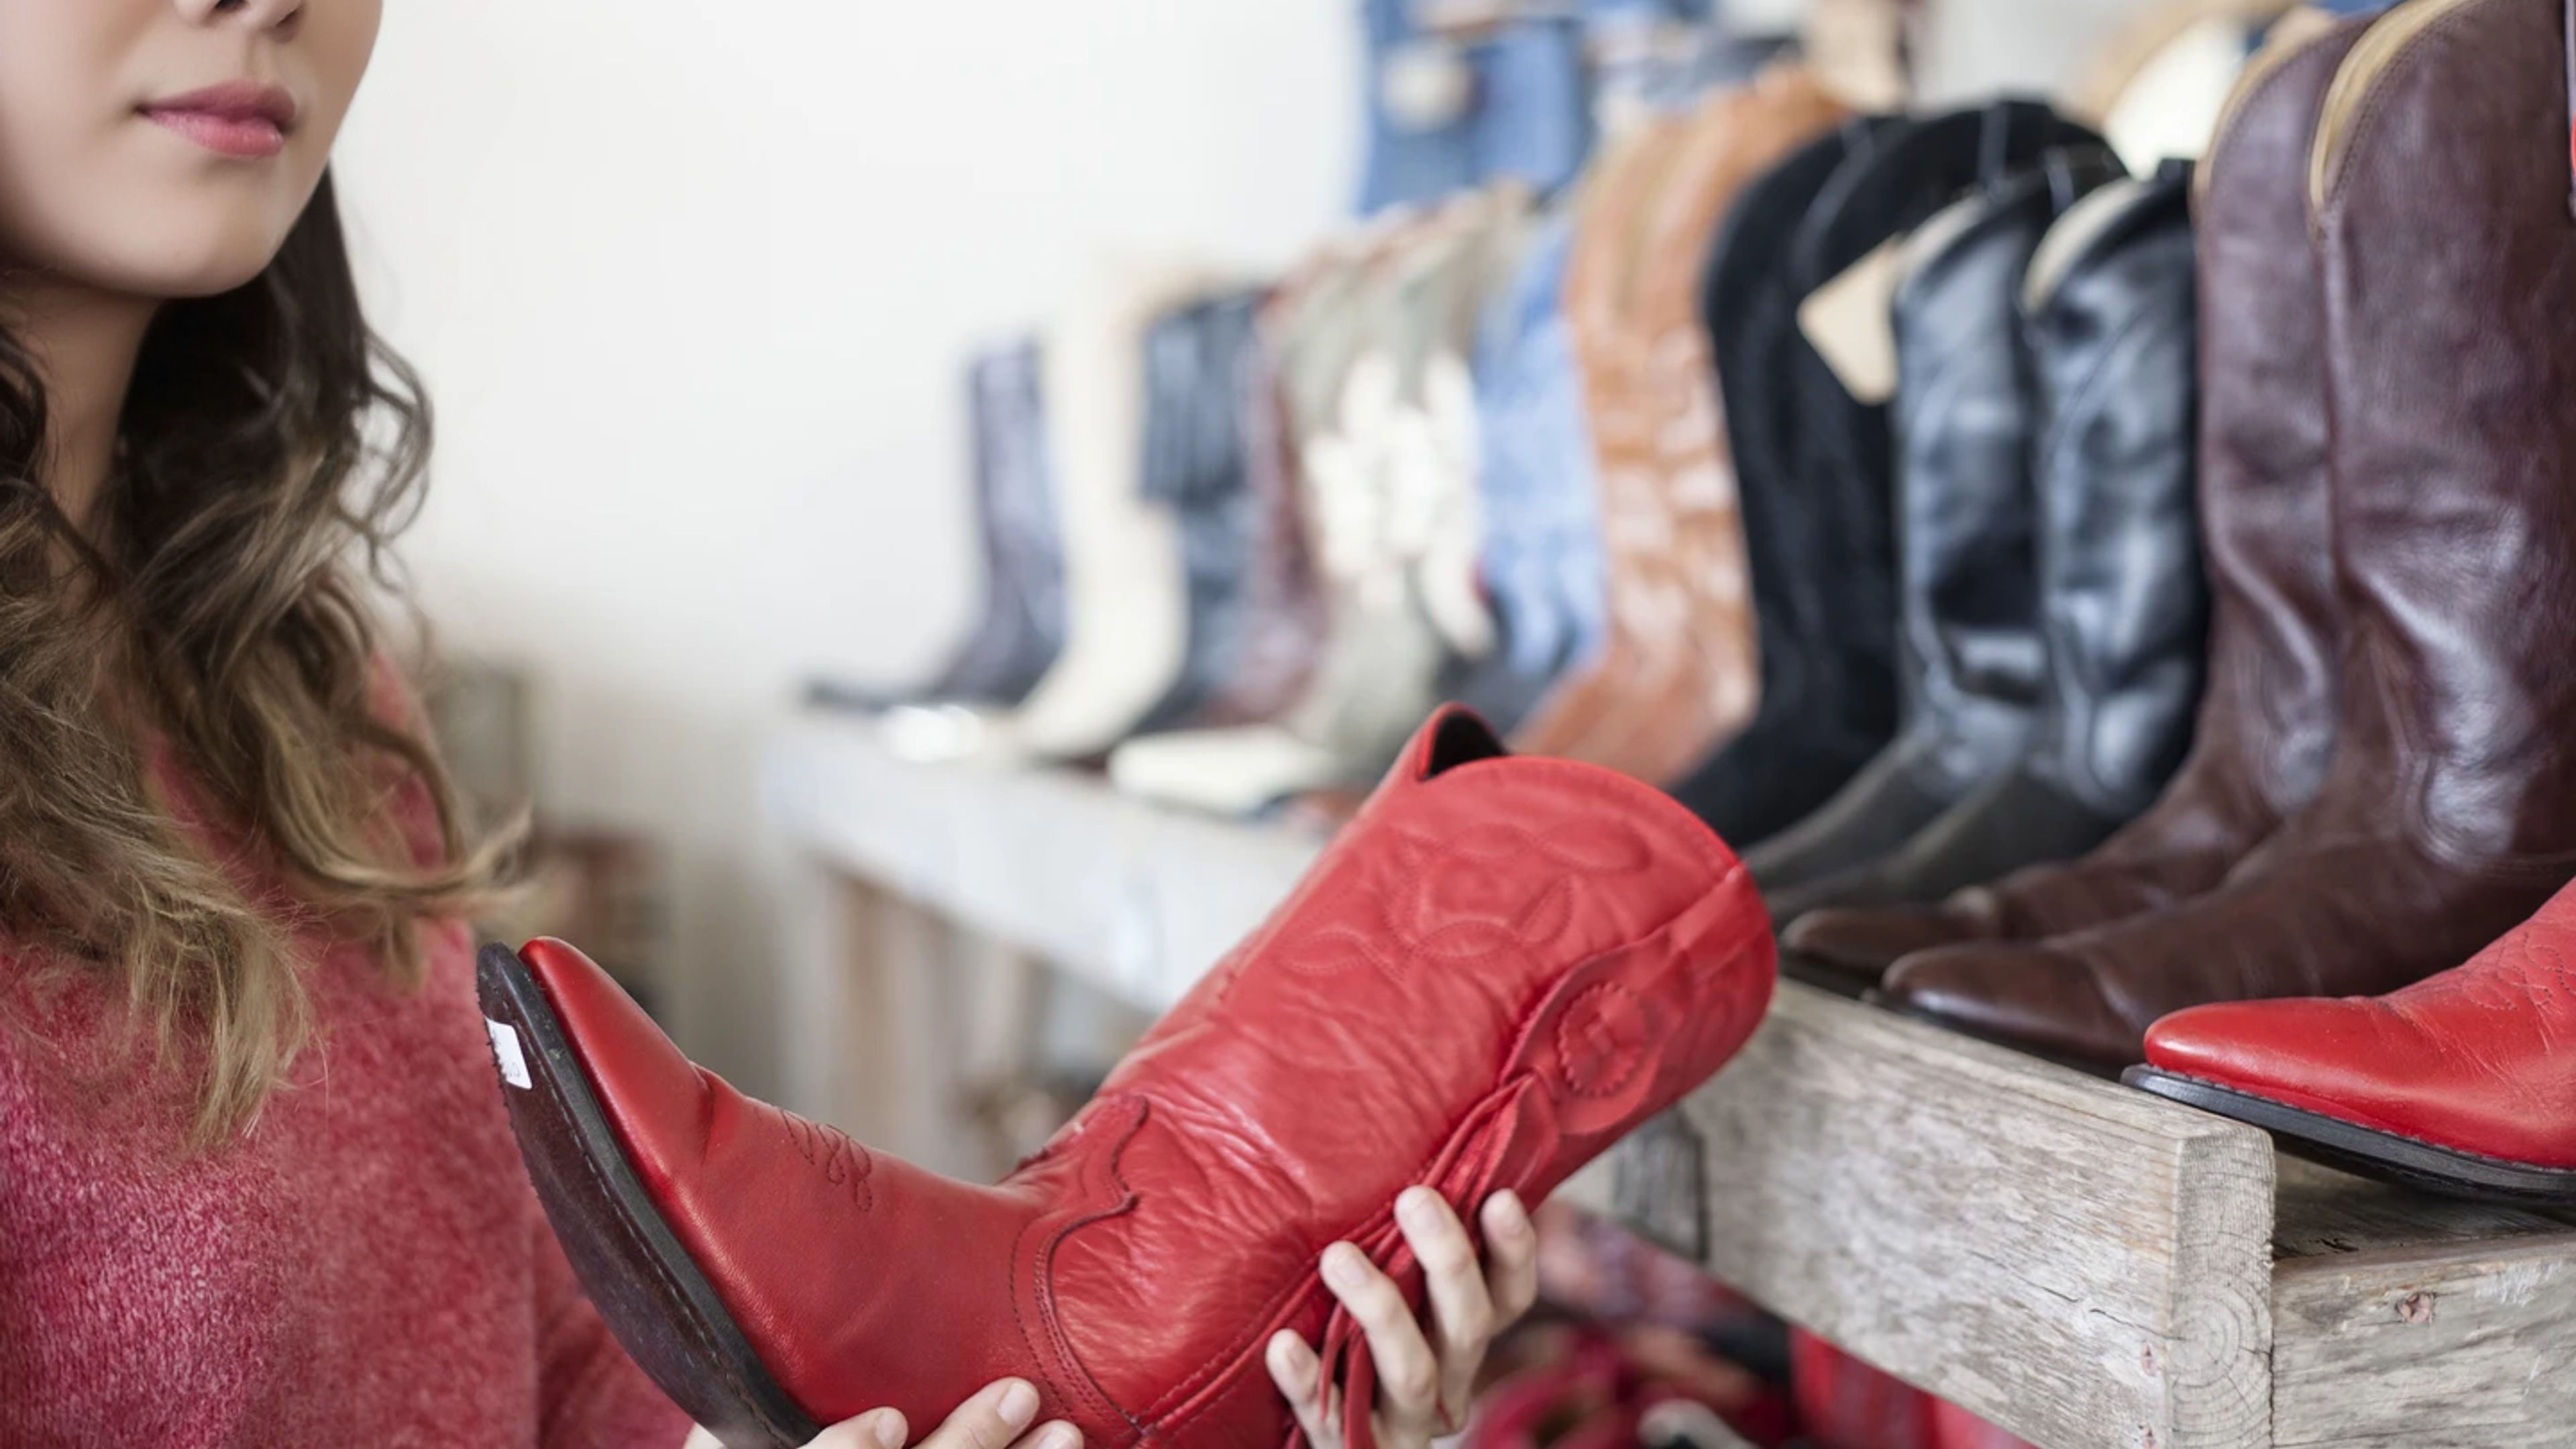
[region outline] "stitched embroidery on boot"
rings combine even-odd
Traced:
[[[773,1106],[763,1105],[779,1122],[802,1157],[821,1172],[829,1183],[848,1186],[854,1205],[862,1212],[872,1209],[872,1194],[868,1182],[873,1160],[867,1150],[839,1130],[817,1124]]]
[[[1559,1074],[1569,1090],[1579,1096],[1600,1097],[1617,1093],[1633,1078],[1652,1035],[1646,1004],[1629,990],[1609,981],[1585,989],[1567,1007],[1556,1030]]]

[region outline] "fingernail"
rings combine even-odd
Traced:
[[[1080,1442],[1079,1432],[1070,1426],[1059,1425],[1050,1428],[1041,1434],[1035,1449],[1078,1449]]]
[[[1323,1259],[1323,1273],[1328,1282],[1338,1287],[1354,1287],[1361,1279],[1359,1250],[1349,1243],[1338,1243],[1327,1249]]]
[[[1414,1187],[1406,1190],[1396,1202],[1397,1215],[1410,1227],[1425,1228],[1435,1225],[1436,1219],[1433,1210],[1434,1194],[1426,1187]]]
[[[1006,1422],[1016,1430],[1033,1420],[1039,1408],[1039,1395],[1028,1383],[1015,1381],[1004,1393],[999,1405],[999,1410]]]
[[[906,1420],[898,1411],[883,1411],[873,1416],[868,1433],[882,1449],[904,1449],[908,1437]]]

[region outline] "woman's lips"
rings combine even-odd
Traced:
[[[235,82],[145,104],[140,110],[145,118],[217,154],[239,158],[270,158],[282,152],[297,109],[291,97],[282,88]]]

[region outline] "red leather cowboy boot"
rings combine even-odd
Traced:
[[[1882,986],[1901,1007],[1969,1030],[2115,1069],[2138,1062],[2146,1028],[2174,1010],[2222,1001],[2388,993],[2449,968],[2517,925],[2576,875],[2576,673],[2567,660],[2576,614],[2576,244],[2558,139],[2570,117],[2560,0],[2414,0],[2384,14],[2351,49],[2323,100],[2307,195],[2323,280],[2333,554],[2343,629],[2335,753],[2316,796],[2206,896],[2168,910],[2026,946],[1951,946],[1903,957]]]
[[[2576,1048],[2576,889],[2570,889],[2463,966],[2384,997],[2231,1003],[2186,1010],[2156,1023],[2147,1036],[2147,1067],[2133,1068],[2126,1079],[2145,1090],[2273,1131],[2299,1150],[2344,1167],[2447,1192],[2568,1203],[2576,1197]]]
[[[1374,1383],[1366,1344],[1317,1279],[1318,1254],[1336,1239],[1358,1243],[1420,1299],[1421,1280],[1391,1219],[1398,1191],[1427,1181],[1464,1209],[1507,1187],[1532,1200],[1715,1071],[1749,1035],[1769,1001],[1774,959],[1764,910],[1729,850],[1683,809],[1647,786],[1581,763],[1508,757],[1479,720],[1454,709],[1433,717],[1365,807],[1283,904],[1147,1036],[1049,1146],[991,1189],[943,1180],[741,1094],[687,1062],[602,972],[560,942],[485,951],[479,981],[524,1158],[571,1259],[611,1327],[665,1391],[735,1448],[801,1444],[822,1424],[884,1404],[931,1424],[989,1380],[1019,1374],[1099,1449],[1154,1443],[1280,1449],[1296,1432],[1260,1361],[1264,1342],[1283,1327],[1316,1341],[1345,1391],[1351,1444],[1366,1446]]]

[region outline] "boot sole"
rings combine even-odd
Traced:
[[[488,1020],[516,1032],[528,1082],[524,1087],[505,1073],[503,1093],[516,1137],[548,1219],[601,1314],[636,1361],[675,1402],[731,1449],[799,1449],[822,1430],[779,1386],[706,1277],[684,1248],[634,1172],[540,984],[513,950],[489,944],[478,955],[476,978],[481,1007]]]
[[[1791,951],[1784,946],[1779,949],[1777,956],[1779,971],[1783,977],[1852,1000],[1863,1000],[1874,990],[1881,973],[1846,970],[1826,961]]]
[[[2561,1206],[2576,1204],[2576,1171],[2540,1167],[2470,1153],[2352,1123],[2200,1079],[2138,1065],[2123,1075],[2126,1084],[2150,1094],[2264,1129],[2289,1149],[2330,1166],[2448,1196]]]

